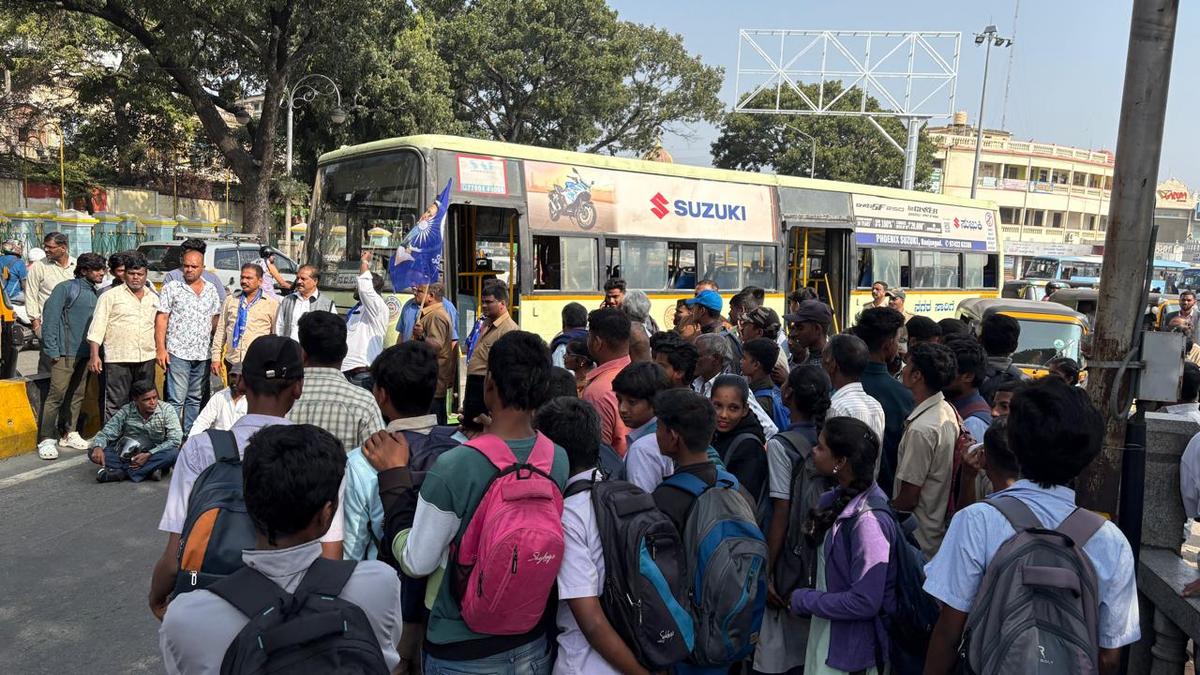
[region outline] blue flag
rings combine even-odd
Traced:
[[[412,287],[439,281],[443,252],[442,226],[448,209],[452,178],[438,196],[436,201],[404,238],[389,262],[389,273],[395,291],[399,292]],[[436,213],[432,210],[436,205]]]

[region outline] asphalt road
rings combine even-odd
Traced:
[[[81,451],[63,449],[59,460],[47,463],[31,453],[0,462],[0,672],[17,674],[106,673],[163,672],[157,645],[158,622],[150,613],[146,601],[151,570],[166,541],[157,528],[167,490],[167,482],[97,484],[93,467]],[[22,352],[17,367],[22,374],[36,371],[37,352]]]

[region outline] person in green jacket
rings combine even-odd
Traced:
[[[44,460],[58,459],[58,445],[85,451],[89,446],[75,429],[87,383],[88,347],[86,337],[98,296],[97,288],[105,275],[105,259],[96,253],[86,253],[79,256],[75,270],[75,279],[57,284],[43,305],[41,345],[42,352],[52,365],[49,391],[40,415],[38,454]],[[61,416],[64,401],[69,402],[65,407],[65,418]]]

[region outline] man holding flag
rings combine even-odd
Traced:
[[[381,276],[370,271],[371,251],[364,251],[361,256],[359,274],[356,280],[355,304],[347,313],[347,354],[342,363],[342,373],[349,382],[372,391],[373,383],[370,373],[370,365],[382,350],[388,322],[388,309],[381,295],[384,280]]]

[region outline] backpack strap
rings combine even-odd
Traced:
[[[1090,539],[1105,523],[1105,519],[1092,511],[1082,508],[1076,508],[1069,516],[1060,523],[1056,530],[1070,538],[1078,548],[1082,548]]]
[[[340,594],[356,568],[357,560],[334,560],[318,557],[309,567],[293,595],[297,597],[303,597],[308,594],[336,597]]]
[[[215,460],[220,461],[237,463],[241,461],[241,458],[237,448],[236,439],[232,431],[224,430],[210,429],[206,431],[212,444]]]
[[[248,618],[253,618],[268,608],[281,606],[292,597],[277,584],[258,571],[248,566],[243,566],[233,573],[219,580],[206,589],[227,602]]]
[[[465,445],[478,451],[486,457],[499,471],[503,471],[513,464],[519,463],[506,441],[494,434],[484,434],[468,441]],[[529,464],[548,476],[553,468],[554,452],[554,444],[542,433],[538,432],[532,449],[525,463]]]
[[[693,474],[684,472],[676,472],[664,480],[664,484],[668,484],[676,488],[689,493],[694,497],[698,497],[711,486]]]
[[[1030,529],[1043,527],[1042,523],[1023,501],[1015,497],[1004,495],[986,499],[985,502],[1000,511],[1018,533]]]
[[[572,496],[585,492],[591,491],[595,480],[595,472],[589,478],[577,481],[568,486],[563,496],[564,500]]]

